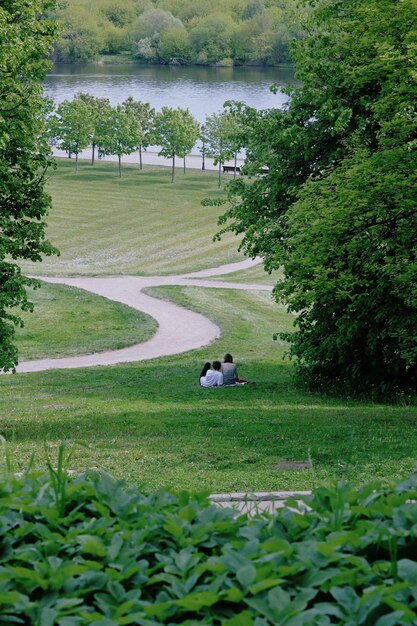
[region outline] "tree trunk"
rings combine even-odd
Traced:
[[[140,170],[144,169],[143,168],[142,161],[142,147],[140,144],[139,149],[139,156],[140,166]]]
[[[95,149],[96,145],[94,141],[92,144],[92,159],[91,164],[94,165],[95,159]]]
[[[234,156],[234,180],[236,177],[237,160],[237,151],[235,151]]]
[[[172,184],[174,182],[175,172],[175,153],[173,153],[172,158],[172,176],[171,180]]]
[[[222,163],[219,159],[218,176],[218,188],[220,188],[221,184],[221,171]]]
[[[183,162],[183,172],[185,175],[186,171],[186,159],[184,155]]]
[[[118,155],[119,172],[119,176],[120,178],[122,177],[121,160],[121,155]]]
[[[77,175],[78,171],[78,149],[76,153],[75,164],[75,172]]]

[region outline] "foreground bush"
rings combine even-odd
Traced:
[[[0,478],[1,561],[0,572],[0,624],[32,624],[42,626],[108,626],[130,624],[153,626],[160,624],[222,624],[230,626],[297,626],[329,624],[387,626],[417,623],[417,477],[388,491],[375,484],[358,490],[342,485],[336,490],[319,488],[309,503],[311,510],[303,513],[286,509],[274,516],[234,517],[233,511],[217,508],[202,497],[161,491],[146,495],[107,476],[91,473],[68,480],[63,472],[52,472],[48,475]]]

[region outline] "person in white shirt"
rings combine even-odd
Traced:
[[[214,361],[211,369],[211,363],[207,362],[204,366],[200,376],[200,385],[204,387],[208,387],[223,386],[223,375],[221,371],[221,363],[218,361]]]

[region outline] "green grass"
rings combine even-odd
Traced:
[[[417,464],[417,408],[411,405],[393,406],[308,393],[295,384],[291,362],[282,359],[287,347],[271,338],[274,332],[291,329],[292,319],[265,291],[244,292],[237,290],[161,287],[149,290],[154,296],[166,298],[207,315],[222,328],[222,336],[208,347],[182,355],[126,365],[0,377],[0,433],[8,440],[17,470],[25,467],[35,451],[37,467],[44,467],[44,443],[55,451],[63,439],[77,442],[72,468],[102,467],[118,477],[146,484],[148,488],[165,486],[221,492],[226,491],[307,489],[342,477],[365,483],[375,477],[392,480],[405,478]],[[47,260],[41,265],[24,267],[34,274],[146,274],[188,272],[241,259],[234,236],[213,244],[217,215],[222,209],[201,207],[200,198],[217,194],[215,172],[178,172],[177,182],[171,186],[168,169],[125,167],[123,180],[118,180],[116,163],[100,163],[94,167],[82,162],[78,178],[72,173],[73,163],[61,161],[49,184],[54,200],[48,236],[61,249],[62,257]],[[26,326],[27,342],[19,338],[22,356],[103,349],[105,341],[123,341],[145,331],[145,324],[131,311],[119,306],[103,300],[69,288],[50,286],[38,293],[37,313]],[[206,360],[221,359],[225,352],[233,352],[241,376],[257,381],[255,386],[203,390],[198,384],[199,371]],[[272,284],[277,279],[264,274],[261,266],[219,278]],[[281,461],[309,461],[308,469],[280,470],[276,465]],[[84,305],[73,303],[82,294]]]
[[[42,275],[99,275],[126,274],[143,275],[185,273],[240,260],[244,257],[237,250],[236,236],[231,235],[224,237],[221,242],[212,242],[213,235],[218,231],[217,220],[222,208],[201,206],[201,200],[207,196],[218,197],[216,172],[189,170],[184,175],[179,168],[175,183],[170,182],[169,167],[147,167],[141,172],[136,165],[124,165],[122,179],[118,178],[116,163],[98,163],[92,167],[88,162],[80,162],[79,173],[75,175],[72,160],[59,159],[57,170],[51,174],[48,187],[53,199],[53,207],[48,217],[48,237],[61,253],[61,257],[47,257],[41,264],[23,263],[22,266],[27,273]]]
[[[416,407],[383,405],[328,397],[307,393],[293,383],[291,364],[281,359],[286,348],[272,340],[272,333],[289,327],[290,319],[281,308],[270,302],[269,293],[232,290],[169,287],[151,290],[155,293],[201,311],[221,325],[222,336],[209,347],[183,355],[123,366],[8,376],[1,378],[1,433],[9,441],[17,469],[23,469],[34,449],[37,454],[37,467],[41,466],[45,440],[53,451],[65,439],[79,441],[72,464],[75,469],[101,467],[118,476],[153,487],[165,486],[212,491],[305,489],[343,477],[363,482],[376,477],[392,480],[406,476],[414,467],[417,454]],[[198,374],[204,361],[222,357],[227,350],[233,352],[241,375],[256,380],[257,385],[227,389],[203,389],[197,384]],[[312,469],[279,471],[275,467],[280,460],[304,461],[311,458]]]
[[[225,281],[230,281],[238,283],[256,283],[274,286],[282,277],[282,271],[276,271],[269,275],[264,269],[262,264],[257,265],[247,269],[218,276],[211,277],[210,280]]]
[[[68,356],[98,352],[120,348],[145,341],[153,335],[157,326],[153,318],[129,307],[72,287],[43,283],[41,289],[29,292],[29,298],[35,305],[34,313],[23,313],[21,316],[25,323],[25,327],[17,329],[17,344],[21,360],[49,357]]]

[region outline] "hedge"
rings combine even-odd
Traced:
[[[292,509],[295,503],[273,515],[248,516],[212,505],[204,496],[162,491],[146,494],[105,474],[89,472],[74,478],[52,469],[45,475],[29,474],[17,479],[12,473],[0,478],[1,557],[0,562],[0,624],[31,624],[41,626],[127,625],[156,626],[162,624],[249,626],[283,625],[287,626],[336,625],[396,626],[417,623],[417,476],[389,489],[375,483],[358,489],[348,485],[317,489],[308,502],[310,509],[303,512]]]

